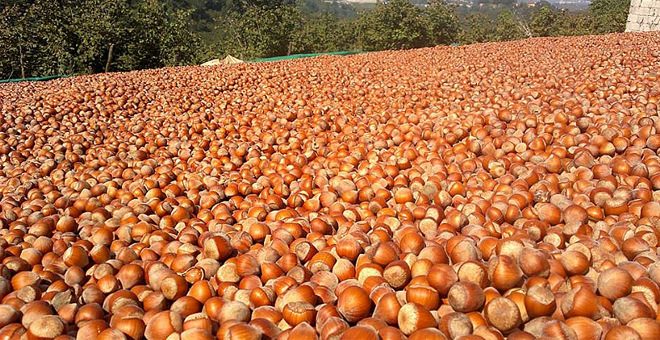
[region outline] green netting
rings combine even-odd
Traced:
[[[350,55],[355,54],[366,53],[361,51],[342,51],[338,52],[317,53],[303,54],[299,54],[284,56],[256,59],[248,62],[267,62],[272,61],[289,60],[294,59],[314,57],[322,55]]]
[[[21,81],[44,81],[62,78],[71,77],[68,75],[55,75],[51,76],[39,77],[28,78],[12,79],[0,80],[0,83],[23,82]]]

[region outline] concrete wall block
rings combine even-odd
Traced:
[[[660,30],[660,0],[631,0],[631,4],[628,19],[626,25],[626,32],[638,32]]]
[[[640,8],[641,7],[652,7],[654,1],[652,0],[641,0]]]
[[[638,32],[640,27],[639,28],[639,24],[635,22],[630,22],[626,27],[626,31],[631,32]]]
[[[650,11],[649,15],[655,17],[656,17],[660,16],[660,6],[656,6],[656,7],[650,9]]]

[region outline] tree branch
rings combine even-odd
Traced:
[[[107,59],[105,70],[106,73],[110,71],[109,70],[111,63],[113,54],[113,50],[114,44],[110,44],[109,47]]]
[[[25,71],[24,67],[23,58],[22,48],[20,44],[19,45],[19,56],[21,71],[21,78],[25,78]]]

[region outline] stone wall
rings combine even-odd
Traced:
[[[660,0],[631,0],[630,10],[626,26],[626,32],[639,32],[660,30]]]

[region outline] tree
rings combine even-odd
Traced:
[[[594,33],[599,34],[618,32],[623,32],[625,28],[630,6],[630,0],[593,0],[590,5],[589,9],[593,15],[593,27]]]
[[[459,27],[458,19],[453,6],[448,5],[445,0],[431,0],[428,5],[426,12],[429,18],[429,30],[428,28],[429,41],[434,45],[447,45],[456,41],[458,37]]]
[[[493,22],[486,14],[480,13],[470,13],[462,24],[462,29],[459,33],[459,41],[463,44],[470,44],[489,41],[493,41],[495,38],[495,26]]]
[[[279,7],[266,9],[255,6],[248,6],[244,13],[234,12],[229,15],[225,28],[227,32],[227,38],[224,42],[226,51],[243,59],[251,59],[259,57],[269,57],[287,55],[291,52],[291,40],[293,33],[302,23],[302,14],[296,7],[289,5],[283,5]]]
[[[359,42],[364,50],[384,50],[412,48],[426,46],[428,41],[425,27],[429,26],[427,18],[422,15],[422,11],[407,0],[392,0],[386,3],[379,3],[374,10],[370,12],[362,13],[359,18],[359,28],[360,34],[358,37]]]
[[[496,36],[497,41],[506,41],[520,39],[524,38],[525,36],[524,32],[520,28],[519,24],[514,16],[512,11],[508,9],[503,9],[497,17]]]
[[[9,1],[0,7],[0,50],[0,74],[1,78],[40,76],[59,74],[75,74],[101,72],[108,68],[112,70],[126,70],[186,64],[194,61],[199,39],[190,26],[190,11],[175,9],[164,1],[152,0],[33,0],[29,1]]]
[[[69,42],[72,37],[65,24],[66,20],[66,13],[60,10],[63,5],[70,4],[65,0],[38,0],[26,2],[10,1],[0,8],[0,62],[0,78],[32,77],[33,76],[57,74],[66,71],[71,59],[71,46]]]
[[[537,11],[533,14],[530,26],[533,35],[536,36],[544,37],[556,35],[558,30],[556,26],[557,26],[557,16],[553,10],[550,6],[543,6]]]
[[[564,10],[558,14],[558,35],[579,35],[594,34],[592,30],[593,26],[593,15],[589,11],[571,12]]]
[[[74,69],[67,73],[77,72],[82,73],[91,73],[104,71],[106,65],[113,56],[110,52],[111,46],[117,46],[117,50],[125,50],[124,42],[131,39],[127,34],[134,34],[133,29],[127,26],[130,13],[127,1],[99,0],[80,1],[79,7],[75,8],[76,15],[72,15],[69,22],[65,24],[72,32],[75,38],[69,41],[75,49],[74,56]]]
[[[348,50],[353,49],[355,39],[354,30],[351,26],[351,22],[346,20],[340,21],[331,14],[322,14],[318,16],[310,18],[304,21],[301,28],[294,32],[292,38],[292,53],[313,53],[337,51]]]
[[[152,68],[166,66],[184,65],[196,61],[195,55],[199,45],[199,39],[189,26],[191,22],[191,11],[178,10],[156,0],[142,0],[138,6],[133,5],[123,24],[128,38],[120,46],[120,55],[117,59],[117,69],[124,70]]]

